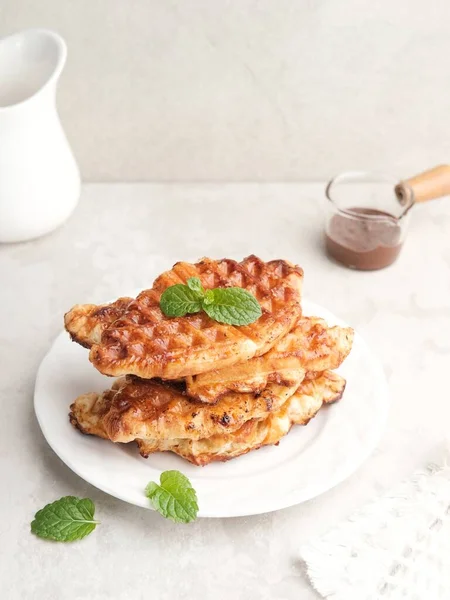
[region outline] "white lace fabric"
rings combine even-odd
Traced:
[[[418,472],[395,489],[382,496],[324,535],[310,542],[301,548],[300,553],[306,564],[308,575],[313,586],[324,598],[335,600],[450,600],[450,467],[447,461],[449,455],[447,451],[441,465],[431,464],[424,471]]]

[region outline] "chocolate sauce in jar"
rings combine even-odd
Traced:
[[[354,207],[346,210],[355,215],[354,217],[341,213],[333,215],[328,224],[325,239],[327,253],[332,258],[348,267],[360,270],[377,270],[388,266],[394,262],[398,256],[402,246],[401,235],[401,228],[396,218],[391,214],[374,209]],[[372,216],[385,217],[384,219],[373,219]]]

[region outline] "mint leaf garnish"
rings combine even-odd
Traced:
[[[198,293],[189,288],[187,285],[181,284],[177,284],[167,288],[162,294],[160,300],[160,306],[162,311],[166,316],[173,317],[179,317],[189,313],[197,313],[202,309],[201,300]]]
[[[93,502],[87,498],[83,499],[72,496],[67,496],[47,505],[36,513],[34,519],[31,524],[31,531],[39,537],[52,540],[64,542],[79,540],[90,534],[99,522],[94,520],[95,507]]]
[[[209,290],[206,290],[203,300],[203,306],[212,304],[214,301],[214,294],[213,290],[207,289]]]
[[[161,472],[160,480],[160,484],[150,482],[147,486],[145,490],[146,495],[150,500],[154,508],[166,518],[170,519],[175,522],[187,523],[196,519],[198,511],[197,497],[195,491],[187,477],[180,472],[175,470]]]
[[[204,310],[209,317],[219,322],[234,325],[247,325],[257,320],[262,314],[261,308],[256,298],[248,291],[238,287],[224,288],[204,289],[199,278],[192,277],[187,280],[187,284],[178,284],[168,287],[161,296],[160,305],[162,312],[168,317],[181,317],[190,313],[196,313]]]
[[[187,285],[192,291],[196,292],[202,297],[204,293],[204,290],[200,279],[195,277],[192,277],[187,280]]]
[[[208,315],[218,322],[241,326],[250,324],[258,319],[262,313],[261,308],[255,297],[246,290],[238,287],[232,288],[217,288],[213,290],[213,302],[208,304],[204,303],[203,308]]]

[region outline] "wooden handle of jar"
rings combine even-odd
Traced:
[[[423,202],[450,194],[450,165],[441,165],[401,182],[395,186],[395,192],[398,199],[403,206],[411,203],[411,201],[418,202]]]

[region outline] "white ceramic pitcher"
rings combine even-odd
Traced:
[[[80,191],[80,174],[57,114],[55,100],[56,85],[65,63],[67,51],[65,41],[58,35],[48,30],[28,30],[0,40],[0,242],[17,242],[41,236],[53,230],[67,219],[76,206]]]

